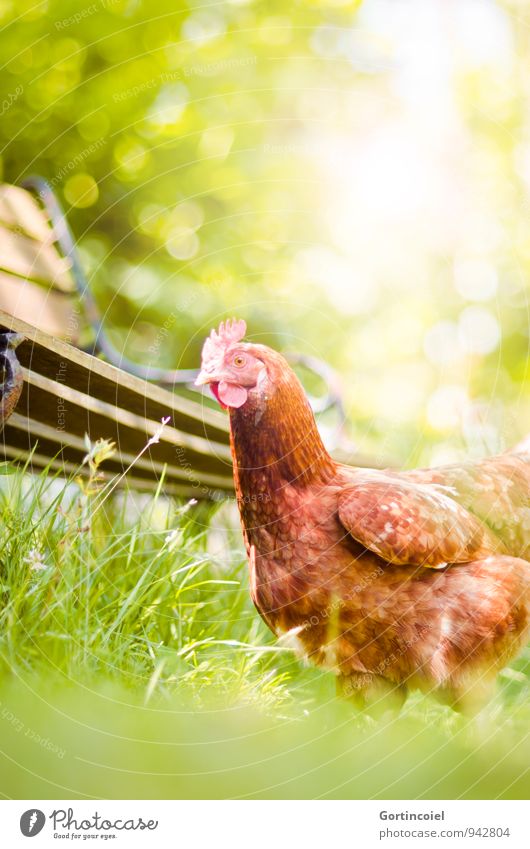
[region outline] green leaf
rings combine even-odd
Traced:
[[[12,475],[17,471],[16,466],[8,462],[2,462],[0,465],[0,475]]]

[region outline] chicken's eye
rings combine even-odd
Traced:
[[[234,358],[233,363],[236,367],[240,368],[244,366],[246,361],[245,357],[241,355],[236,355]]]

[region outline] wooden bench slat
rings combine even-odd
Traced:
[[[24,232],[27,236],[46,244],[51,244],[55,239],[54,233],[46,218],[46,214],[29,192],[24,189],[7,184],[0,184],[0,222],[13,230]]]
[[[32,454],[45,464],[62,448],[61,463],[79,464],[85,453],[84,434],[88,432],[92,441],[100,437],[115,440],[120,455],[108,463],[121,470],[144,448],[149,437],[157,432],[161,419],[170,416],[172,426],[166,426],[158,443],[149,447],[149,454],[135,464],[135,477],[149,479],[148,487],[166,470],[167,479],[176,480],[181,492],[191,492],[197,481],[232,491],[228,418],[205,402],[178,395],[132,375],[74,347],[79,338],[79,328],[84,322],[72,294],[76,292],[69,259],[61,256],[55,244],[56,236],[45,211],[27,190],[0,183],[0,330],[16,331],[26,337],[17,350],[18,359],[25,369],[23,389],[11,427],[7,424],[0,445],[6,456],[24,456],[33,451],[36,439],[46,450]],[[64,422],[58,427],[58,399],[62,399]],[[368,458],[348,457],[349,461],[366,466]],[[179,478],[190,478],[192,485],[178,483]]]
[[[155,421],[160,421],[164,416],[171,415],[174,426],[181,431],[203,437],[228,446],[229,441],[228,424],[226,416],[199,403],[183,398],[157,386],[150,384],[42,332],[23,321],[0,310],[0,329],[17,331],[27,338],[17,349],[17,355],[22,365],[32,371],[114,405]]]
[[[83,438],[69,433],[58,432],[55,428],[45,425],[19,413],[13,413],[8,422],[4,431],[6,443],[23,449],[28,455],[35,444],[47,446],[49,456],[53,457],[61,452],[72,462],[76,463],[78,473],[87,451]],[[146,477],[159,479],[164,472],[169,480],[188,481],[191,488],[198,487],[197,478],[187,469],[156,460],[148,453],[137,459],[136,456],[120,449],[119,453],[105,462],[104,467],[116,473],[121,473],[133,463],[131,474],[142,478]],[[203,473],[200,477],[200,482],[206,486],[228,490],[233,488],[231,476],[225,477]]]
[[[82,437],[88,432],[93,439],[100,437],[116,439],[116,433],[120,440],[120,447],[137,454],[160,427],[160,422],[149,419],[80,392],[67,385],[58,383],[24,368],[24,388],[17,410],[39,410],[39,420],[52,426],[59,432],[72,433]],[[158,444],[168,457],[167,462],[175,461],[175,447],[184,448],[187,461],[200,467],[218,466],[225,473],[228,466],[231,471],[231,457],[229,447],[225,444],[215,444],[201,437],[179,431],[168,424],[163,430]],[[61,424],[58,428],[59,401]]]
[[[38,471],[48,467],[64,475],[70,476],[76,474],[79,470],[78,464],[60,459],[51,459],[47,456],[32,450],[29,466],[30,471],[34,469]],[[181,497],[201,497],[189,484],[164,481],[163,490],[165,494]],[[139,478],[128,474],[124,480],[124,484],[133,490],[138,491],[153,492],[153,481],[149,478]],[[22,462],[26,462],[28,456],[26,451],[7,445],[3,448],[6,458]],[[209,494],[210,498],[226,498],[226,493],[221,490],[211,490]],[[115,476],[110,472],[103,470],[102,477],[104,481],[109,481]],[[86,468],[79,473],[84,477],[88,476]]]
[[[71,343],[75,343],[79,335],[79,322],[76,316],[72,297],[66,297],[64,293],[51,289],[47,290],[39,284],[0,271],[0,310],[5,310],[14,316],[22,319],[31,317],[32,321],[45,332],[63,339],[67,338]]]
[[[0,269],[15,275],[19,277],[35,281],[62,291],[71,293],[75,292],[75,284],[70,272],[71,263],[67,257],[61,257],[53,245],[47,245],[20,233],[16,233],[0,224]]]

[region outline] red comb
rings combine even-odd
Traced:
[[[212,330],[203,347],[203,356],[209,356],[233,343],[240,341],[245,336],[246,330],[246,324],[244,320],[238,320],[234,319],[225,321],[220,323],[218,331]]]

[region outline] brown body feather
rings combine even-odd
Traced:
[[[530,565],[526,559],[530,538],[530,456],[504,455],[481,463],[422,471],[385,474],[336,464],[325,450],[302,387],[280,354],[260,347],[260,359],[265,363],[269,379],[266,393],[250,393],[245,405],[230,411],[231,435],[236,490],[250,565],[251,594],[258,611],[277,636],[288,634],[309,660],[333,670],[349,692],[380,692],[381,685],[405,689],[416,686],[461,702],[488,683],[527,640],[530,623]]]

